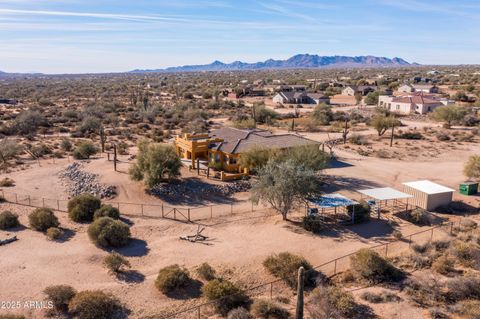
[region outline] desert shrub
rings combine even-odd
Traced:
[[[213,301],[217,301],[215,305],[216,309],[220,314],[225,315],[231,310],[240,307],[248,306],[249,302],[249,298],[245,294],[238,286],[231,282],[227,280],[215,279],[210,281],[202,287],[202,293],[208,300]]]
[[[253,303],[252,307],[252,311],[253,315],[257,318],[270,319],[285,319],[290,317],[289,312],[284,308],[272,301],[263,299],[256,299]]]
[[[422,134],[420,132],[410,131],[412,132],[407,132],[400,134],[399,138],[403,139],[414,140],[420,140],[424,138]]]
[[[458,303],[455,307],[455,312],[460,315],[464,316],[467,319],[479,319],[480,317],[480,301],[478,300],[466,300]]]
[[[189,273],[185,268],[181,268],[180,266],[175,264],[176,265],[171,265],[160,269],[159,273],[156,279],[155,284],[156,288],[163,293],[168,293],[180,288],[187,286],[191,280]]]
[[[75,159],[87,159],[98,152],[98,149],[95,147],[93,143],[89,141],[86,141],[81,143],[77,146],[73,152],[73,155]]]
[[[457,302],[462,300],[473,299],[480,299],[480,277],[466,276],[464,277],[458,277],[450,279],[446,282],[447,290],[446,297],[449,301],[453,302]]]
[[[23,148],[20,143],[16,140],[11,139],[7,138],[3,138],[0,142],[0,160],[3,164],[7,164],[8,161],[15,158],[21,153]]]
[[[297,277],[298,269],[303,266],[305,270],[305,286],[310,287],[314,286],[315,282],[315,274],[311,265],[307,260],[300,256],[295,255],[287,252],[282,252],[282,253],[268,257],[263,263],[264,267],[274,276],[280,278],[291,287],[294,288],[297,286]]]
[[[61,311],[63,312],[68,310],[68,305],[77,292],[73,287],[66,285],[57,285],[53,286],[49,286],[43,291],[46,295],[48,300],[52,302],[55,310]]]
[[[254,319],[254,317],[250,314],[248,310],[242,307],[238,307],[240,308],[236,308],[230,311],[227,316],[227,319]]]
[[[356,145],[367,145],[368,143],[368,141],[366,137],[362,135],[358,134],[352,134],[349,138],[349,142]]]
[[[350,318],[354,317],[358,311],[358,306],[355,302],[353,296],[349,293],[344,291],[340,288],[335,286],[318,286],[312,293],[307,308],[312,318],[344,318],[342,317]]]
[[[89,226],[88,231],[89,238],[97,245],[105,248],[108,247],[121,247],[127,245],[130,239],[130,230],[127,224],[117,220],[107,217],[102,217],[97,219]]]
[[[407,219],[411,222],[417,225],[430,225],[431,223],[429,214],[425,209],[419,208],[415,208],[407,213]]]
[[[52,227],[58,227],[59,223],[57,218],[54,214],[52,210],[48,208],[37,208],[28,216],[30,227],[35,230],[43,232]]]
[[[6,177],[1,180],[0,181],[0,187],[13,187],[15,184],[14,180],[10,178]]]
[[[443,287],[441,283],[434,277],[420,277],[418,278],[407,279],[405,282],[405,288],[404,290],[413,302],[421,306],[430,306],[445,301],[443,293]]]
[[[446,275],[450,273],[454,270],[453,265],[454,267],[454,262],[450,257],[446,255],[443,255],[439,257],[432,263],[432,269],[436,272],[443,275]]]
[[[94,219],[97,219],[101,217],[109,217],[115,219],[119,219],[120,217],[120,211],[116,208],[111,205],[102,205],[101,207],[94,212]]]
[[[17,215],[7,210],[0,213],[0,230],[6,230],[6,229],[18,227],[20,224],[18,220],[18,215]]]
[[[123,268],[130,268],[130,262],[124,257],[118,253],[116,252],[112,252],[105,257],[103,261],[104,266],[112,272],[115,273],[121,272]]]
[[[69,152],[73,149],[73,145],[70,141],[69,139],[65,139],[65,138],[61,140],[60,145],[61,149],[65,151]]]
[[[439,141],[449,141],[451,139],[449,135],[448,134],[444,132],[441,132],[437,134],[436,137]]]
[[[87,319],[99,319],[112,318],[122,307],[120,301],[113,296],[114,295],[107,294],[101,291],[82,291],[75,295],[69,303],[69,310],[76,318]]]
[[[356,275],[370,282],[378,282],[395,281],[401,278],[401,272],[397,269],[389,262],[383,258],[376,252],[366,248],[362,248],[353,255],[350,258],[351,269],[356,273]]]
[[[311,232],[316,233],[320,232],[323,228],[324,224],[321,220],[314,216],[308,215],[310,216],[304,216],[302,220],[302,227],[306,230]]]
[[[46,235],[49,240],[56,240],[61,238],[62,236],[63,238],[64,233],[62,230],[57,227],[51,227],[47,229],[46,234]]]
[[[401,231],[397,230],[394,230],[392,233],[393,236],[398,240],[399,240],[403,239],[403,235]]]
[[[455,241],[451,246],[449,250],[456,259],[459,262],[466,267],[470,267],[475,266],[476,258],[480,260],[480,252],[479,248],[475,245],[471,243],[460,241]]]
[[[196,270],[197,274],[203,279],[207,281],[209,281],[215,279],[216,273],[214,268],[207,263],[202,263]]]
[[[350,216],[351,219],[353,212],[355,213],[355,222],[361,222],[368,221],[370,218],[371,207],[370,206],[366,201],[362,200],[359,203],[359,204],[347,206],[347,211]]]
[[[93,220],[95,211],[101,208],[101,203],[100,199],[90,194],[81,194],[71,199],[68,203],[68,212],[70,219],[76,222],[89,222]]]
[[[371,303],[381,303],[392,302],[400,300],[400,298],[396,295],[390,292],[386,291],[381,292],[377,293],[373,292],[367,292],[369,291],[362,293],[361,298]]]

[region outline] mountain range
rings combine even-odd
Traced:
[[[138,69],[129,72],[139,73],[148,72],[184,72],[207,71],[227,71],[250,70],[277,69],[323,68],[342,67],[393,67],[419,65],[416,63],[410,63],[399,57],[392,58],[371,56],[323,56],[307,54],[299,54],[284,60],[279,60],[269,59],[263,62],[249,63],[238,61],[230,63],[224,63],[217,60],[210,64],[200,65],[189,65],[173,67],[169,67],[164,69],[152,69],[142,70]]]

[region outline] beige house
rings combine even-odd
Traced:
[[[412,96],[402,96],[398,97],[384,96],[379,96],[378,106],[386,108],[392,112],[408,115],[409,114],[425,114],[433,111],[437,107],[445,104],[441,101],[432,97],[428,97],[421,95],[414,95]]]
[[[409,84],[404,84],[400,86],[399,86],[397,90],[398,92],[403,93],[411,93],[415,91],[413,87]]]
[[[449,188],[444,186],[427,180],[422,180],[418,181],[410,182],[403,183],[404,187],[404,192],[408,194],[413,195],[413,198],[409,200],[412,204],[427,210],[430,211],[434,210],[441,206],[446,205],[452,202],[454,189]]]

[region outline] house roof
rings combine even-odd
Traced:
[[[213,131],[210,134],[211,137],[224,139],[223,142],[213,143],[210,148],[232,154],[236,154],[247,151],[249,149],[256,146],[261,146],[267,148],[286,148],[298,146],[318,144],[318,142],[313,141],[298,135],[288,134],[275,135],[267,131],[259,129],[255,129],[245,130],[228,127],[224,127]]]
[[[377,188],[358,190],[358,192],[369,197],[373,198],[377,200],[388,200],[399,199],[412,198],[413,196],[409,194],[404,193],[395,189],[388,187],[384,187],[386,188]]]
[[[403,185],[413,188],[427,194],[436,194],[454,192],[455,190],[444,186],[433,182],[428,180],[418,180],[420,181],[416,181],[403,183]]]
[[[421,105],[428,104],[436,104],[440,103],[440,101],[430,98],[425,97],[421,95],[414,95],[416,96],[411,96],[395,97],[392,99],[392,103],[405,103]]]

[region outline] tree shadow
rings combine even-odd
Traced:
[[[201,289],[203,285],[204,284],[200,281],[195,279],[191,279],[190,283],[185,287],[176,289],[173,291],[164,294],[170,298],[180,300],[184,300],[201,297],[202,294]]]
[[[130,270],[126,271],[120,272],[116,274],[117,279],[127,283],[140,283],[144,281],[145,279],[145,275],[135,270]]]
[[[381,187],[381,185],[375,182],[370,181],[363,179],[333,175],[328,175],[324,182],[324,186],[322,187],[325,192],[334,192],[347,189],[350,190],[354,190],[368,188]]]
[[[22,231],[23,231],[28,228],[23,225],[21,223],[19,226],[11,228],[9,228],[5,230],[2,230],[8,234],[9,233],[16,233]]]
[[[342,161],[339,160],[335,158],[336,159],[331,160],[328,166],[329,169],[335,169],[340,168],[353,167],[354,165],[350,163]]]
[[[176,180],[169,183],[163,183],[147,192],[151,195],[157,197],[170,204],[175,205],[204,205],[208,203],[225,204],[231,204],[237,201],[233,197],[234,193],[232,184],[228,182],[221,184],[222,185],[208,183],[197,177],[191,177],[180,180]]]
[[[62,242],[61,243],[69,241],[69,240],[75,236],[76,232],[70,229],[60,227],[60,229],[63,233],[63,236],[62,236],[54,241],[58,242]]]
[[[132,220],[123,216],[122,216],[118,219],[123,222],[129,226],[131,227],[132,226],[135,224]]]
[[[127,246],[119,248],[113,249],[109,249],[110,252],[115,251],[124,256],[129,257],[142,257],[147,255],[150,250],[146,241],[144,240],[139,239],[135,238],[132,238]]]

